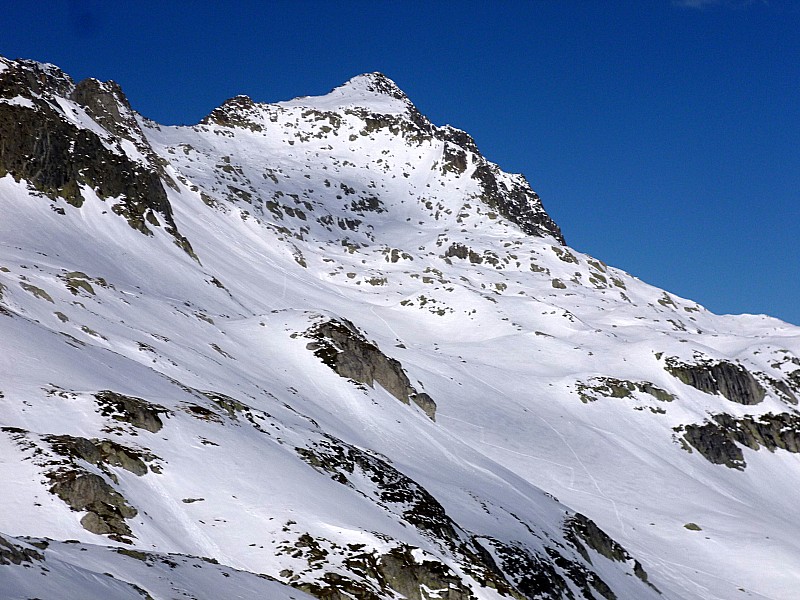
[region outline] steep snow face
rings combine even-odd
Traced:
[[[68,141],[84,135],[158,179],[162,200],[104,177],[74,176],[75,189],[50,185],[6,154],[0,154],[0,357],[0,472],[13,493],[0,496],[0,558],[1,586],[38,596],[55,584],[126,599],[137,585],[155,598],[181,582],[196,556],[211,557],[225,567],[198,563],[223,596],[317,597],[410,598],[793,598],[800,551],[792,501],[800,480],[797,398],[800,393],[800,329],[764,316],[718,316],[568,247],[523,177],[507,174],[481,156],[468,134],[429,123],[391,81],[377,73],[357,77],[325,96],[259,105],[242,96],[230,100],[195,127],[162,127],[137,116],[112,83],[74,83],[53,67],[5,61],[0,76],[0,124],[20,117],[70,123],[60,165],[78,163]],[[80,547],[54,542],[27,561],[48,566],[52,575],[26,583],[25,540],[8,536],[81,540]],[[157,582],[142,575],[142,565],[163,570],[170,560],[183,566]],[[263,573],[280,580],[263,589],[248,573]],[[34,106],[6,101],[26,97]]]

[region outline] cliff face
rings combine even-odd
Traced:
[[[26,182],[36,191],[52,199],[60,198],[78,209],[84,202],[84,187],[89,188],[101,198],[108,199],[113,211],[126,219],[130,226],[145,234],[152,234],[151,228],[163,226],[187,252],[191,252],[190,244],[177,231],[164,185],[175,185],[165,173],[162,164],[147,141],[126,98],[117,84],[88,79],[76,84],[56,67],[28,61],[3,61],[0,83],[0,173]]]
[[[0,65],[0,343],[0,474],[15,490],[0,499],[0,587],[43,598],[69,588],[75,597],[160,597],[175,587],[217,597],[475,599],[590,598],[699,598],[711,588],[727,599],[746,589],[767,597],[789,598],[800,582],[784,561],[800,555],[790,499],[800,480],[796,462],[800,381],[800,331],[767,317],[719,317],[570,248],[523,176],[508,174],[482,156],[468,133],[430,123],[392,81],[378,73],[358,76],[325,95],[263,105],[243,96],[230,99],[194,127],[162,127],[138,115],[114,82],[74,81],[52,65],[2,59]]]

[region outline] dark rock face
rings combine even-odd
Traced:
[[[326,439],[310,448],[296,448],[298,455],[311,466],[328,474],[336,481],[346,485],[350,485],[350,480],[359,474],[371,481],[377,491],[376,499],[396,513],[405,521],[428,535],[452,545],[458,538],[455,524],[446,513],[441,504],[423,487],[380,458],[327,435]]]
[[[25,563],[31,564],[34,561],[44,561],[44,555],[30,548],[27,548],[13,543],[1,536],[0,537],[0,566],[13,564],[18,565]]]
[[[550,544],[540,555],[515,542],[502,542],[491,537],[470,535],[450,518],[441,504],[423,487],[379,457],[327,435],[323,440],[308,448],[295,448],[298,455],[312,467],[327,474],[343,485],[355,487],[367,479],[375,486],[373,492],[358,487],[360,493],[373,497],[379,505],[393,512],[448,552],[464,571],[482,586],[496,590],[499,595],[519,600],[572,598],[571,589],[578,587],[586,598],[602,597],[611,600],[617,596],[593,569],[587,546],[610,560],[633,563],[633,573],[649,586],[644,569],[627,551],[587,518],[579,514],[567,518],[564,524],[565,537],[581,557],[569,555],[561,544]],[[344,600],[352,597],[378,599],[390,591],[405,597],[423,600],[442,598],[465,600],[473,598],[468,588],[452,570],[437,559],[414,560],[408,547],[401,544],[388,553],[379,555],[373,551],[355,554],[345,560],[346,567],[358,578],[354,579],[335,573],[326,573],[320,582],[299,586],[317,597]],[[327,561],[327,554],[312,537],[305,534],[294,546],[310,557],[309,564]]]
[[[313,351],[316,356],[341,376],[372,387],[377,383],[393,396],[405,404],[412,402],[421,408],[434,421],[436,406],[432,398],[424,392],[419,392],[413,387],[400,362],[383,354],[377,346],[368,341],[350,321],[329,320],[314,326],[305,335],[317,341],[308,344],[307,348]]]
[[[127,422],[133,426],[154,433],[158,432],[163,427],[163,423],[159,415],[169,412],[164,407],[151,403],[139,398],[129,396],[106,390],[94,394],[102,416],[109,416],[116,420]]]
[[[514,592],[510,594],[513,598],[556,600],[574,597],[572,589],[577,588],[585,598],[594,598],[601,597],[607,600],[615,600],[617,597],[609,586],[593,571],[580,562],[567,557],[553,547],[547,547],[545,555],[538,555],[514,543],[502,543],[495,539],[485,538],[482,542],[492,548],[502,570],[514,586]]]
[[[417,562],[407,546],[401,546],[382,556],[378,564],[378,571],[392,588],[409,600],[426,600],[436,598],[444,600],[472,600],[474,596],[449,567],[440,562],[431,560],[424,560]]]
[[[249,129],[252,131],[262,131],[263,127],[250,118],[257,113],[257,106],[250,97],[244,95],[240,95],[227,100],[220,106],[215,109],[199,123],[203,125],[210,125],[214,124],[226,127],[237,127]]]
[[[79,458],[90,464],[103,468],[107,465],[120,467],[138,476],[143,476],[149,471],[144,459],[153,459],[152,455],[133,450],[110,440],[91,440],[84,438],[65,435],[47,437],[46,441],[50,443],[56,453],[73,458]]]
[[[323,440],[309,448],[296,448],[298,455],[312,467],[327,474],[342,485],[353,486],[359,481],[368,480],[375,486],[373,491],[361,491],[373,496],[376,501],[427,536],[436,540],[452,552],[458,552],[462,535],[439,502],[424,488],[380,458],[327,435]],[[301,584],[300,588],[320,598],[343,600],[355,597],[377,600],[390,594],[417,600],[440,598],[452,600],[466,600],[474,598],[469,589],[449,567],[433,557],[417,560],[412,554],[412,548],[401,544],[384,554],[379,554],[374,551],[350,553],[344,562],[355,578],[335,573],[325,573],[321,580],[311,584]],[[295,544],[309,559],[309,564],[325,560],[326,554],[312,537],[306,534]]]
[[[630,398],[636,390],[648,394],[657,400],[663,402],[670,402],[675,400],[675,396],[647,381],[635,381],[623,380],[611,377],[595,377],[590,379],[588,383],[577,382],[576,388],[580,397],[583,402],[595,401],[598,396],[616,398]]]
[[[382,554],[375,552],[353,554],[346,559],[347,567],[364,579],[356,580],[335,572],[325,573],[317,582],[293,584],[300,589],[318,598],[328,600],[350,600],[357,598],[364,600],[380,600],[387,597],[401,597],[410,600],[474,600],[474,596],[469,589],[447,565],[437,560],[430,559],[416,560],[409,546],[401,544]],[[308,548],[317,549],[313,539],[306,534],[299,539],[296,545],[302,550]]]
[[[731,401],[745,405],[754,405],[759,403],[764,399],[766,392],[752,374],[740,365],[725,361],[707,361],[696,364],[689,364],[683,363],[673,358],[669,358],[665,368],[672,375],[684,383],[706,393],[713,394],[719,394]]]
[[[486,205],[496,210],[503,216],[520,227],[525,233],[538,236],[550,235],[561,243],[566,244],[559,226],[551,219],[542,206],[539,196],[532,190],[524,177],[518,176],[510,186],[497,180],[501,169],[495,165],[485,161],[476,168],[471,177],[477,180],[482,190],[480,198]]]
[[[52,199],[61,198],[75,207],[80,207],[84,201],[80,186],[92,187],[100,198],[120,198],[111,210],[125,218],[132,227],[145,234],[153,234],[149,226],[160,226],[162,220],[166,229],[184,250],[193,255],[189,242],[178,233],[162,182],[163,170],[154,153],[147,143],[119,86],[112,82],[104,84],[94,80],[87,80],[76,85],[61,71],[28,61],[9,62],[9,67],[0,74],[0,99],[23,98],[24,104],[0,103],[0,177],[10,173],[17,181],[25,180],[36,190]],[[96,132],[75,126],[57,110],[56,97],[73,98],[110,135],[103,140]],[[132,159],[122,149],[120,139],[129,139],[150,162],[145,164]]]
[[[54,482],[49,491],[56,495],[75,511],[89,511],[81,520],[81,524],[90,532],[102,535],[108,534],[111,539],[127,542],[132,533],[125,520],[135,517],[139,511],[127,504],[124,497],[120,494],[99,475],[77,470],[62,470],[49,475]]]
[[[633,559],[627,550],[598,527],[591,519],[580,513],[577,513],[565,520],[565,533],[567,538],[576,548],[588,563],[592,563],[590,557],[583,544],[594,550],[609,560],[620,562],[634,561],[634,574],[640,579],[655,589],[649,582],[647,573],[638,561]]]
[[[800,454],[800,416],[792,413],[766,414],[758,417],[750,416],[739,418],[726,414],[715,415],[707,423],[687,425],[677,431],[684,431],[684,439],[710,462],[741,470],[746,466],[743,453],[739,445],[757,450],[763,447],[772,452],[779,449]]]

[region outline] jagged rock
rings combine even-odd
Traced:
[[[763,447],[772,452],[778,449],[800,454],[800,416],[792,413],[766,414],[756,417],[750,415],[740,418],[723,413],[712,416],[712,420],[702,424],[687,425],[677,431],[685,431],[684,436],[687,442],[709,461],[715,464],[722,464],[735,469],[743,470],[746,464],[742,450],[737,444],[756,450]]]
[[[359,575],[361,579],[353,579],[340,573],[332,572],[324,573],[316,582],[295,583],[296,587],[321,599],[330,600],[351,600],[355,598],[367,600],[380,600],[387,597],[399,597],[411,600],[474,600],[475,596],[449,566],[431,557],[414,557],[414,548],[401,544],[382,554],[376,552],[360,553],[348,557],[345,562],[350,571]],[[318,546],[309,534],[304,534],[295,545],[304,550],[320,551]]]
[[[646,381],[637,381],[637,382],[610,377],[592,377],[588,383],[576,382],[576,389],[582,401],[587,402],[596,400],[595,394],[605,397],[618,398],[631,398],[634,391],[643,392],[662,402],[671,402],[676,399],[673,394]]]
[[[729,435],[715,423],[709,422],[701,425],[693,424],[684,426],[681,431],[685,431],[684,439],[703,456],[713,464],[721,464],[736,469],[743,470],[746,464],[742,450],[733,441]]]
[[[609,560],[628,563],[633,560],[634,564],[633,570],[635,575],[644,582],[653,587],[648,580],[648,575],[638,560],[633,559],[627,550],[609,536],[590,519],[581,513],[576,513],[565,520],[565,533],[567,538],[576,548],[588,563],[592,563],[589,554],[583,546],[583,543]]]
[[[563,559],[555,552],[552,557],[537,555],[515,544],[501,542],[492,538],[484,538],[483,542],[490,547],[497,558],[499,567],[513,585],[515,593],[510,594],[514,598],[553,600],[572,597],[569,584],[552,563],[558,558],[557,566],[567,574],[573,576],[580,581],[586,578],[577,574],[579,570],[569,567],[577,563]],[[588,592],[587,597],[594,597],[584,580],[579,586]]]
[[[156,404],[150,403],[142,399],[117,393],[109,390],[105,390],[94,394],[102,416],[109,416],[113,419],[129,423],[135,427],[147,430],[152,433],[156,433],[163,427],[163,423],[159,415],[168,413],[167,409]]]
[[[533,191],[525,178],[520,175],[510,176],[501,181],[499,177],[501,172],[499,167],[483,160],[470,176],[477,181],[483,190],[480,197],[483,202],[490,207],[496,209],[502,216],[515,223],[524,231],[529,234],[539,236],[550,235],[562,244],[566,243],[559,227],[549,216],[542,206],[539,196]]]
[[[220,106],[215,109],[200,122],[204,125],[210,125],[212,124],[227,127],[236,127],[249,129],[252,131],[259,131],[264,130],[262,126],[256,122],[257,106],[249,96],[243,95],[239,95],[226,101]]]
[[[408,546],[401,546],[392,550],[381,557],[378,563],[378,572],[389,587],[409,600],[431,600],[435,599],[450,600],[474,600],[474,596],[452,570],[440,561],[424,560],[417,561]]]
[[[435,420],[436,404],[427,393],[417,391],[411,384],[400,362],[383,354],[376,345],[368,341],[358,329],[349,321],[332,319],[313,326],[304,334],[317,341],[307,344],[308,349],[341,376],[372,387],[377,383],[397,399],[406,404],[412,402],[421,408],[430,419]]]
[[[136,516],[139,512],[129,505],[123,496],[119,493],[100,476],[77,469],[63,469],[49,475],[54,482],[49,491],[56,495],[75,511],[89,511],[81,520],[81,524],[90,532],[102,535],[108,534],[113,539],[124,542],[132,533],[125,520]]]
[[[684,383],[706,393],[713,394],[719,394],[731,401],[745,405],[756,405],[764,399],[766,392],[753,375],[742,366],[728,361],[707,361],[695,364],[683,363],[674,358],[667,358],[665,370]]]
[[[376,487],[378,500],[392,507],[401,518],[421,531],[449,545],[453,545],[458,538],[455,524],[446,513],[441,504],[423,487],[380,458],[330,436],[308,448],[296,448],[297,454],[311,466],[327,473],[336,481],[343,484],[349,484],[352,477],[359,475],[367,478]]]
[[[54,451],[59,454],[82,459],[89,463],[99,467],[106,465],[117,466],[139,476],[144,475],[149,471],[144,459],[151,461],[154,457],[150,454],[137,451],[110,440],[89,439],[65,435],[59,436],[49,436],[45,439],[51,443]]]
[[[118,198],[119,202],[112,207],[114,212],[126,218],[131,227],[146,234],[153,234],[149,226],[159,225],[158,214],[178,245],[194,257],[190,244],[178,231],[172,216],[172,210],[162,184],[163,169],[130,112],[130,107],[120,88],[112,82],[105,84],[90,79],[75,86],[71,79],[55,68],[49,70],[29,61],[17,61],[0,73],[0,98],[24,97],[30,105],[0,103],[0,177],[10,173],[16,181],[25,180],[35,189],[53,199],[60,197],[79,208],[84,202],[81,186],[89,186],[103,199]],[[103,139],[94,131],[77,126],[62,117],[53,98],[57,95],[84,103],[88,114],[110,133],[109,139]],[[131,158],[121,149],[119,138],[132,139],[152,161],[146,165]]]
[[[13,543],[1,536],[0,537],[0,566],[13,564],[18,565],[25,563],[32,563],[34,560],[39,561],[44,561],[44,555],[31,548],[27,548]]]

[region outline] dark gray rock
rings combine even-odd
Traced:
[[[368,341],[354,325],[346,320],[331,319],[318,324],[305,332],[306,336],[315,340],[306,346],[310,350],[327,365],[341,376],[372,387],[377,383],[393,396],[405,404],[412,402],[421,408],[430,419],[435,420],[436,404],[427,393],[417,391],[412,385],[400,362],[387,356],[374,344]]]
[[[82,526],[92,533],[107,535],[114,540],[127,542],[132,533],[125,520],[136,516],[139,512],[129,505],[123,496],[98,475],[78,469],[62,469],[49,475],[53,483],[49,491],[56,495],[75,511],[89,511],[81,520]]]
[[[138,476],[144,476],[148,471],[148,467],[144,460],[151,460],[155,457],[150,454],[132,449],[110,440],[91,439],[66,435],[50,436],[45,438],[51,445],[57,454],[74,458],[79,458],[93,465],[103,468],[107,465],[120,467]]]
[[[102,416],[107,416],[117,420],[126,422],[135,427],[154,433],[158,432],[164,425],[159,415],[168,414],[167,409],[161,406],[136,397],[128,396],[107,390],[94,394]]]
[[[585,548],[584,544],[609,560],[627,563],[633,561],[634,565],[633,569],[636,576],[651,587],[656,589],[648,580],[648,575],[638,560],[633,559],[627,550],[598,527],[596,523],[581,513],[576,513],[565,520],[564,526],[566,539],[571,542],[588,563],[592,563],[589,555]]]
[[[446,513],[444,508],[426,489],[381,458],[330,436],[307,448],[295,448],[298,455],[311,466],[330,475],[336,481],[345,485],[351,485],[350,480],[357,475],[371,481],[375,487],[376,500],[422,532],[452,546],[456,543],[459,538],[456,525]]]
[[[746,464],[742,450],[738,447],[727,433],[715,423],[708,422],[703,424],[692,424],[684,426],[684,438],[689,445],[695,449],[711,463],[723,465],[735,469],[743,470]]]
[[[752,374],[741,365],[726,361],[706,361],[694,364],[683,363],[674,358],[667,358],[665,370],[684,383],[706,393],[713,394],[719,394],[731,401],[745,405],[754,405],[759,403],[764,399],[766,392]]]
[[[25,180],[36,190],[52,199],[61,198],[75,207],[80,207],[84,201],[80,186],[89,186],[102,198],[120,198],[111,210],[127,219],[131,227],[145,234],[152,234],[150,227],[163,224],[179,246],[194,257],[190,243],[178,232],[162,181],[164,171],[155,154],[147,143],[121,90],[112,82],[105,84],[90,79],[76,85],[59,70],[28,61],[16,61],[0,74],[0,98],[22,97],[28,99],[33,107],[0,102],[0,177],[10,173],[16,181]],[[106,144],[95,131],[79,128],[62,117],[56,107],[56,96],[70,97],[84,104],[88,114],[110,133]],[[119,138],[132,139],[144,155],[150,157],[150,163],[145,165],[130,158],[121,149]],[[107,148],[108,143],[117,144],[119,153]]]
[[[18,565],[25,563],[33,563],[33,561],[45,561],[44,555],[31,548],[28,548],[18,544],[13,543],[0,535],[0,566],[13,564]]]
[[[470,176],[477,181],[482,190],[480,198],[486,205],[498,211],[503,217],[516,224],[528,235],[543,236],[550,235],[564,245],[566,243],[558,225],[552,220],[543,207],[540,198],[530,187],[524,177],[518,176],[517,180],[509,185],[497,181],[500,171],[499,167],[483,159]]]
[[[740,470],[745,469],[746,463],[740,445],[756,450],[763,447],[770,451],[783,450],[794,453],[800,453],[800,415],[792,413],[768,413],[757,417],[749,416],[738,418],[724,413],[712,416],[711,420],[701,424],[690,424],[676,430],[684,432],[684,439],[703,456],[712,463],[719,464]]]

